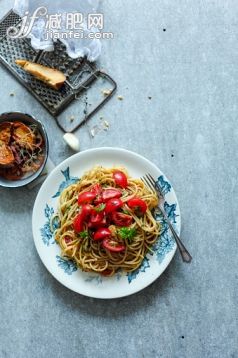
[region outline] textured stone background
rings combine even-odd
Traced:
[[[10,358],[55,357],[114,358],[155,357],[171,358],[192,357],[238,357],[237,270],[237,201],[234,196],[237,192],[238,162],[237,146],[238,130],[237,122],[238,84],[238,5],[236,0],[182,0],[112,1],[101,1],[101,11],[105,13],[106,30],[115,32],[115,40],[103,42],[102,66],[117,80],[119,86],[118,93],[124,96],[124,101],[119,101],[115,98],[90,122],[90,126],[97,122],[101,113],[111,124],[111,129],[90,140],[86,126],[78,131],[82,149],[103,146],[120,146],[140,153],[156,163],[172,181],[180,202],[183,226],[181,236],[195,258],[190,266],[182,263],[178,253],[164,274],[151,286],[139,293],[130,297],[111,301],[101,301],[80,296],[61,286],[44,268],[34,248],[31,230],[31,213],[38,188],[31,191],[0,189],[1,232],[0,291],[0,356]],[[50,141],[50,156],[56,164],[72,154],[65,146],[60,131],[51,117],[23,87],[1,66],[0,70],[1,86],[0,112],[15,110],[31,113],[43,121],[49,133]],[[1,0],[0,16],[10,8],[10,1]],[[11,91],[16,92],[14,97],[8,96]]]

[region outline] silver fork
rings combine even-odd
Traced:
[[[181,240],[177,234],[167,215],[167,214],[164,209],[164,202],[165,200],[160,188],[154,179],[150,174],[146,174],[146,175],[141,178],[141,179],[147,187],[148,187],[158,195],[159,201],[158,207],[162,214],[171,231],[176,242],[183,261],[187,263],[191,263],[192,257],[188,251],[183,244]]]

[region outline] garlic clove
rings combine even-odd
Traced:
[[[80,145],[79,140],[74,134],[70,133],[65,133],[63,136],[64,141],[68,144],[71,149],[77,152],[81,151],[80,150]]]

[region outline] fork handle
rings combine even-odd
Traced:
[[[192,257],[188,251],[185,247],[177,234],[166,213],[162,205],[159,205],[159,208],[165,219],[167,224],[168,224],[171,231],[178,247],[180,253],[183,261],[187,263],[189,263],[192,261]]]

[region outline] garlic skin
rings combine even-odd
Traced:
[[[65,133],[63,136],[64,141],[67,143],[70,148],[76,152],[79,152],[80,150],[80,145],[79,140],[74,134],[70,133]]]

